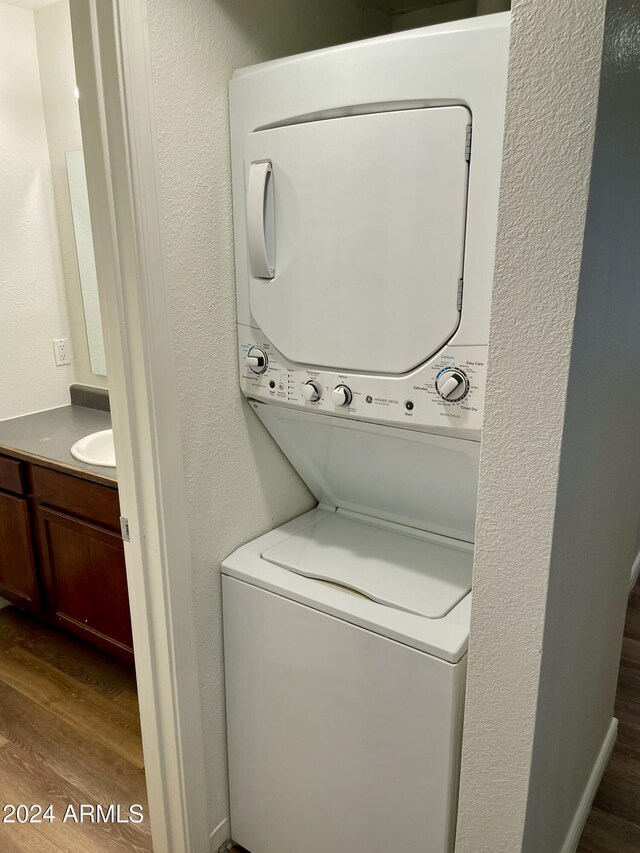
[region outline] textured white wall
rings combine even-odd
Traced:
[[[559,472],[532,767],[523,849],[524,853],[558,849],[612,717],[631,562],[634,556],[637,510],[640,503],[640,336],[637,329],[640,318],[640,168],[640,5],[622,0],[607,0],[601,82],[582,261],[574,324]]]
[[[227,83],[234,68],[284,55],[388,31],[388,18],[352,0],[273,0],[267,4],[245,0],[175,0],[171,3],[149,0],[149,20],[168,275],[170,283],[188,497],[205,742],[211,830],[228,815],[222,657],[220,581],[220,561],[242,543],[314,505],[310,494],[241,398],[238,381],[227,99]]]
[[[37,10],[34,14],[42,96],[44,108],[59,235],[65,281],[73,350],[76,381],[101,387],[107,387],[106,378],[92,373],[88,346],[82,295],[65,161],[65,152],[83,149],[77,98],[74,93],[76,84],[69,7],[68,0],[59,0]]]
[[[74,379],[73,365],[55,367],[52,339],[70,335],[67,313],[39,76],[33,13],[0,2],[0,274],[0,420],[69,403],[68,386]]]
[[[640,175],[637,168],[640,127],[637,111],[629,108],[640,96],[637,20],[629,24],[633,4],[628,4],[626,21],[613,24],[627,4],[610,1],[602,102],[595,136],[605,8],[604,0],[559,5],[553,0],[514,0],[500,216],[491,322],[489,379],[483,442],[457,853],[559,853],[611,719],[625,603],[639,505],[640,465],[637,436],[640,425],[640,396],[636,392],[640,362],[638,269],[640,265]]]

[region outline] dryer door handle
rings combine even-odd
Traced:
[[[275,275],[275,210],[272,165],[270,161],[252,162],[249,168],[246,205],[247,213],[247,236],[250,266],[253,278],[272,279]]]

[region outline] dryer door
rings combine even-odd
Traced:
[[[253,318],[275,347],[290,361],[345,371],[404,374],[425,361],[451,338],[459,323],[458,282],[462,275],[468,168],[466,153],[470,112],[463,106],[454,106],[385,112],[317,121],[254,132],[247,139],[245,157],[250,304]]]

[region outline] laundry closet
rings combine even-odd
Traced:
[[[232,838],[253,853],[402,850],[447,853],[453,850],[471,597],[474,531],[508,56],[509,14],[504,13],[347,44],[235,71],[229,87],[240,388],[250,406],[317,500],[319,506],[236,550],[223,564],[223,614]]]

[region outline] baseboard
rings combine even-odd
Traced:
[[[631,573],[630,586],[629,591],[632,591],[640,575],[640,551],[634,561],[632,566]]]
[[[600,750],[570,827],[566,840],[560,853],[575,853],[577,848],[595,796],[615,744],[617,733],[618,723],[617,718],[613,718]]]
[[[211,853],[219,853],[223,850],[226,850],[230,843],[230,826],[229,819],[225,818],[210,834],[210,849]]]

